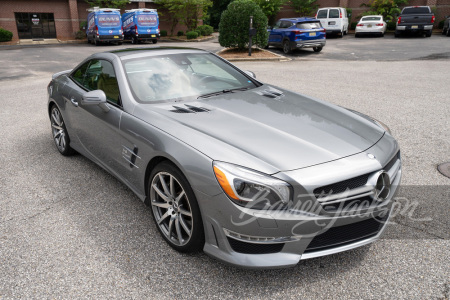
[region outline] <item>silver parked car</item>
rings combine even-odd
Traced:
[[[355,28],[355,37],[358,37],[364,34],[371,35],[377,35],[384,36],[385,32],[386,32],[387,24],[384,20],[382,15],[369,15],[362,17],[360,21],[358,23]]]
[[[355,248],[375,241],[384,230],[401,177],[401,164],[399,146],[385,125],[363,114],[266,84],[256,80],[253,73],[241,70],[216,55],[202,50],[179,48],[136,48],[93,54],[73,69],[54,74],[48,88],[48,109],[54,141],[61,155],[69,155],[78,152],[92,160],[119,179],[150,207],[157,228],[170,246],[182,252],[202,251],[224,262],[243,267],[266,268],[294,266],[299,260],[331,254]]]

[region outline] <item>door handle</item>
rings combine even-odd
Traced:
[[[72,97],[70,100],[72,104],[76,107],[78,107],[78,103],[75,99],[75,98]]]

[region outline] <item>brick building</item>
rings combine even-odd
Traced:
[[[37,39],[56,38],[62,40],[74,39],[76,33],[80,28],[80,24],[87,19],[89,5],[83,0],[0,0],[0,27],[13,32],[13,41],[20,39]],[[156,8],[159,12],[159,7],[150,0],[131,0],[125,9],[144,8]],[[160,28],[166,30],[170,28],[170,16],[165,12],[162,16],[160,13]],[[177,26],[176,30],[183,30],[182,26]]]
[[[57,38],[61,40],[73,39],[80,26],[81,22],[86,21],[88,13],[88,4],[83,0],[0,0],[0,26],[12,32],[13,32],[13,41],[20,39],[34,39]],[[352,8],[352,21],[355,21],[366,8],[361,6],[362,3],[368,3],[370,0],[318,0],[317,3],[320,7],[332,7],[336,6]],[[436,19],[437,23],[445,18],[443,16],[450,15],[450,0],[410,0],[408,5],[428,5],[436,8]],[[131,0],[125,9],[142,8],[152,8],[161,9],[151,0]],[[286,17],[299,17],[289,5],[285,5],[278,14],[277,18]],[[160,15],[160,28],[169,30],[171,22],[169,13],[164,13]],[[186,29],[179,25],[175,28],[175,32]]]

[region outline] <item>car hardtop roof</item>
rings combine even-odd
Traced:
[[[317,10],[330,9],[340,9],[344,7],[322,7],[324,8],[320,8]]]
[[[205,50],[195,48],[183,47],[166,47],[156,47],[134,48],[128,48],[103,52],[101,53],[110,53],[117,56],[122,60],[127,59],[143,57],[156,56],[163,54],[191,53],[212,53]]]
[[[381,15],[364,15],[366,16],[362,16],[361,18],[370,17],[384,17]]]
[[[287,21],[302,22],[312,21],[316,21],[320,22],[319,20],[315,18],[305,17],[302,17],[298,18],[283,18],[279,20]]]

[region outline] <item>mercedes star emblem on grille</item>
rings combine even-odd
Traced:
[[[380,201],[384,201],[389,196],[391,188],[391,184],[389,176],[386,172],[382,171],[379,175],[376,183],[374,193],[375,191],[374,199]]]

